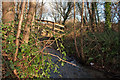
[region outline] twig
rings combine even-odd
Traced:
[[[36,56],[40,53],[47,55],[50,55],[58,58],[59,60],[72,65],[77,67],[80,68],[80,67],[75,64],[72,63],[65,60],[64,60],[58,56],[51,53],[45,53],[41,51],[40,52],[27,64],[30,64],[33,60],[34,59],[35,59]],[[42,50],[44,50],[43,48]],[[46,48],[46,47],[45,46],[45,48]],[[37,52],[38,52],[38,51],[37,50]]]
[[[47,46],[43,48],[43,49],[36,52],[34,53],[41,52],[46,48],[50,46]],[[28,64],[30,64],[36,57],[39,53],[36,55],[35,56]]]
[[[52,43],[47,46],[43,46],[45,47],[41,50],[39,51],[41,52],[37,54],[36,54],[28,64],[30,64],[36,57],[38,55],[41,53],[43,53],[43,50],[46,48],[51,46],[56,40],[55,39]],[[38,50],[37,52],[34,53],[36,53],[39,52]],[[57,40],[59,38],[58,36]],[[27,65],[26,69],[28,67]],[[65,34],[61,35],[62,36]],[[49,37],[49,39],[50,39],[50,38]],[[40,42],[40,41],[39,40],[39,42]],[[47,42],[48,42],[48,41],[47,40]]]
[[[42,40],[44,41],[38,41],[37,43],[42,43],[40,42],[49,41],[47,40]],[[62,35],[56,38],[57,39],[65,35],[65,34]],[[55,40],[50,40],[48,40],[52,42],[53,41],[55,42]],[[36,43],[34,44],[30,46],[32,46],[36,44]]]
[[[49,55],[56,57],[61,61],[65,62],[72,65],[80,68],[80,67],[75,64],[72,63],[65,60],[64,60],[58,56],[51,53],[45,53],[41,52],[42,54]]]

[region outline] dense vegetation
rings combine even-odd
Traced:
[[[92,2],[64,2],[66,3],[59,2],[55,2],[52,7],[53,8],[52,15],[51,17],[55,19],[55,22],[52,23],[54,24],[49,25],[50,27],[43,22],[41,21],[42,17],[44,20],[43,13],[45,16],[45,12],[43,11],[43,7],[44,5],[42,1],[42,7],[40,7],[40,3],[36,3],[36,0],[32,1],[34,2],[16,2],[18,3],[10,2],[3,2],[2,5],[2,22],[0,25],[2,25],[2,56],[3,66],[2,70],[3,74],[2,73],[3,78],[50,78],[50,77],[51,70],[54,70],[54,73],[59,73],[58,68],[59,68],[58,64],[59,62],[63,66],[66,59],[65,56],[70,56],[75,57],[78,62],[81,63],[88,65],[92,65],[92,67],[102,70],[106,72],[112,72],[110,73],[120,74],[120,57],[119,53],[120,41],[119,37],[120,14],[119,15],[120,9],[120,2],[116,3],[107,2],[103,3],[101,3],[104,7],[105,11],[102,11],[104,16],[105,21],[104,23],[101,19],[100,21],[100,16],[98,10],[98,6],[96,6],[100,3]],[[60,27],[60,24],[63,24],[65,28],[63,33],[59,31],[59,36],[54,29],[55,28],[55,24],[56,22]],[[48,53],[46,49],[52,47],[57,50],[61,53],[61,57],[54,54],[50,53]],[[57,63],[52,62],[52,56],[59,58]],[[53,35],[49,37],[45,37],[49,34]],[[115,6],[115,11],[111,8]],[[76,14],[80,16],[76,18]],[[115,19],[115,20],[111,18],[112,17],[116,18]],[[51,25],[52,25],[52,29],[50,29]],[[45,33],[45,36],[41,35]],[[38,19],[39,21],[36,20]]]
[[[113,72],[119,72],[120,68],[119,58],[120,60],[120,58],[118,50],[119,50],[119,33],[117,31],[110,29],[111,30],[107,30],[103,32],[97,32],[93,33],[88,31],[83,35],[84,37],[83,41],[84,39],[83,45],[84,43],[84,48],[85,62],[88,65],[90,65],[90,63],[94,63],[94,65],[92,65],[98,69],[101,69]],[[66,51],[70,57],[71,56],[78,57],[73,53],[76,53],[75,50],[73,43],[74,45],[74,38],[70,36],[72,35],[72,32],[70,32],[71,34],[67,35],[66,36],[64,40],[64,43]],[[77,41],[79,49],[80,51],[80,37],[78,33],[77,40]],[[69,43],[66,42],[70,41],[69,42]]]
[[[38,29],[35,29],[35,31],[31,31],[30,36],[30,38],[28,44],[22,44],[22,41],[24,28],[21,29],[21,34],[19,40],[20,38],[20,44],[18,53],[17,57],[17,61],[14,61],[14,55],[16,51],[16,47],[17,48],[15,44],[16,36],[15,36],[17,32],[16,27],[12,28],[11,26],[5,25],[3,23],[2,27],[3,31],[2,32],[2,41],[3,39],[2,48],[3,57],[2,61],[3,59],[3,64],[6,64],[3,66],[6,66],[6,71],[5,75],[3,71],[3,75],[5,76],[9,76],[10,79],[10,75],[13,79],[15,77],[12,72],[12,71],[16,69],[17,71],[17,76],[20,78],[26,78],[30,77],[28,78],[38,77],[42,78],[44,77],[48,78],[50,77],[49,72],[50,74],[51,69],[54,69],[54,72],[58,72],[59,73],[56,69],[60,67],[56,64],[58,63],[53,63],[51,59],[52,59],[51,55],[48,55],[48,52],[45,51],[46,48],[51,46],[52,44],[58,40],[58,38],[54,38],[57,39],[52,42],[49,40],[44,41],[44,40],[42,41],[39,39],[43,38],[40,33],[35,33],[38,32]],[[61,52],[64,56],[66,53],[62,51]],[[59,51],[60,50],[62,49],[58,47]],[[24,25],[23,23],[22,28]],[[37,25],[36,28],[38,28]],[[61,43],[60,46],[62,45]],[[63,66],[63,61],[62,64]],[[64,57],[63,59],[65,59]],[[60,60],[59,62],[61,62]],[[59,46],[59,43],[58,44]]]

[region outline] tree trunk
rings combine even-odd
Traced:
[[[41,7],[40,16],[40,20],[41,20],[43,12],[43,8],[44,4],[43,5],[43,0],[42,1]]]
[[[83,36],[82,38],[83,34],[82,36],[83,30],[83,18],[84,6],[84,1],[82,2],[82,6],[81,19],[81,27],[80,32],[81,36],[80,34],[81,39],[80,37],[80,42],[81,46],[80,44],[81,48],[81,56],[83,63],[85,60],[85,59],[83,51]]]
[[[15,18],[15,15],[14,4],[15,6],[14,2],[2,2],[2,22],[5,24],[11,25],[11,22],[13,22]]]
[[[18,60],[17,59],[18,50],[19,42],[19,38],[21,31],[21,27],[23,19],[23,17],[25,6],[25,0],[22,4],[22,8],[20,17],[19,18],[18,29],[16,37],[16,47],[17,45],[16,51],[14,57],[14,61]],[[14,69],[14,72],[19,79],[19,77],[17,75],[17,71],[18,70]]]
[[[28,8],[28,0],[26,2],[25,13],[25,20],[27,18]]]
[[[10,26],[12,25],[12,23],[14,23],[14,19],[15,19],[15,8],[14,7],[15,7],[15,3],[14,2],[2,2],[2,22],[3,22],[3,24],[9,25]],[[16,73],[14,73],[16,77],[16,76],[18,77]],[[3,67],[4,69],[6,66]],[[4,56],[3,58],[5,58]],[[7,58],[8,61],[8,58]],[[14,77],[12,76],[12,77]],[[12,32],[12,31],[11,31]],[[6,59],[5,60],[6,60]]]
[[[74,39],[76,51],[79,58],[80,58],[80,54],[78,50],[76,38],[76,34],[75,21],[75,0],[74,1],[74,21],[73,25],[74,29]]]
[[[111,3],[109,2],[105,2],[105,30],[108,30],[106,29],[111,28],[111,8],[110,7]]]
[[[18,25],[18,29],[16,37],[16,45],[17,47],[14,59],[15,62],[16,60],[16,59],[18,51],[19,42],[19,38],[21,31],[21,27],[23,19],[23,17],[25,6],[25,2],[22,3],[22,8],[20,18]]]
[[[92,7],[92,11],[91,24],[92,30],[94,33],[96,25],[95,24],[95,2],[93,2],[91,3]]]
[[[88,22],[87,21],[87,16],[86,7],[85,9],[85,18],[84,16],[85,20],[85,21],[86,26]]]
[[[94,6],[95,4],[95,31],[99,30],[97,28],[97,3],[95,2]]]
[[[118,20],[119,18],[118,22],[118,26],[119,36],[118,35],[119,39],[119,47],[120,45],[120,0],[118,3],[118,16],[119,16]],[[118,46],[118,56],[120,54],[120,50]],[[120,60],[120,58],[117,59]]]
[[[72,3],[70,2],[68,2],[68,9],[66,13],[63,17],[64,19],[62,23],[64,25],[65,25],[65,21],[66,21],[72,9]]]
[[[87,7],[89,14],[89,25],[91,25],[91,21],[92,15],[91,11],[89,7],[89,2],[87,2]],[[91,31],[91,26],[90,29]]]
[[[119,18],[118,22],[119,26],[120,24],[120,0],[118,3],[118,14],[119,17],[118,20]],[[120,29],[120,26],[119,27]]]
[[[97,2],[96,5],[96,9],[97,21],[97,28],[100,23],[99,15],[97,6]]]
[[[30,26],[32,23],[33,18],[35,10],[36,4],[36,0],[32,1],[34,2],[30,2],[29,10],[27,18],[27,23],[26,21],[25,29],[23,35],[23,43],[26,42],[24,43],[28,43],[29,39],[30,30]]]
[[[17,20],[19,20],[20,16],[20,10],[21,2],[22,1],[18,2],[17,7]]]

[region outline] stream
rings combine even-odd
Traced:
[[[66,57],[67,61],[77,65],[77,66],[74,66],[70,64],[66,63],[65,62],[64,66],[61,66],[61,63],[58,64],[59,67],[58,70],[60,73],[58,74],[59,73],[55,73],[54,74],[53,69],[50,74],[52,76],[49,78],[106,78],[103,73],[96,70],[90,69],[85,67],[78,63],[77,62],[76,60],[67,56]],[[46,48],[45,51],[48,51],[46,52],[51,53],[55,55],[60,56],[61,54],[60,55],[59,51],[49,48]],[[53,62],[57,62],[58,60],[58,58],[53,56],[52,55],[52,60]],[[77,67],[78,65],[80,67]]]

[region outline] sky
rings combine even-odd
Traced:
[[[102,4],[97,5],[97,7],[99,15],[100,20],[103,22],[105,21],[105,20],[104,16],[105,17],[104,13],[105,9],[104,6],[104,2],[99,2]],[[50,17],[48,16],[47,15],[45,19],[51,21],[52,21],[54,20]],[[51,8],[47,6],[49,6],[49,4],[50,3],[46,2],[46,6],[48,7],[45,7],[50,9]],[[118,17],[116,14],[117,17],[115,17],[114,18],[115,21],[118,22],[118,18],[117,20]],[[75,16],[79,18],[79,20],[81,20],[81,16],[77,15]],[[48,13],[51,13],[51,10],[49,10]]]
[[[101,14],[99,14],[101,21],[105,21],[104,17],[103,13],[104,15],[104,5],[98,5],[98,10],[100,11],[97,11]],[[53,21],[53,19],[48,15],[47,14],[47,13],[51,13],[51,9],[50,11],[51,8],[48,6],[50,6],[49,2],[46,2],[45,6],[46,6],[47,9],[48,7],[48,12],[45,14],[46,16],[45,20]],[[75,16],[79,18],[79,20],[81,20],[81,16],[77,15]],[[104,3],[103,1],[102,3]]]

